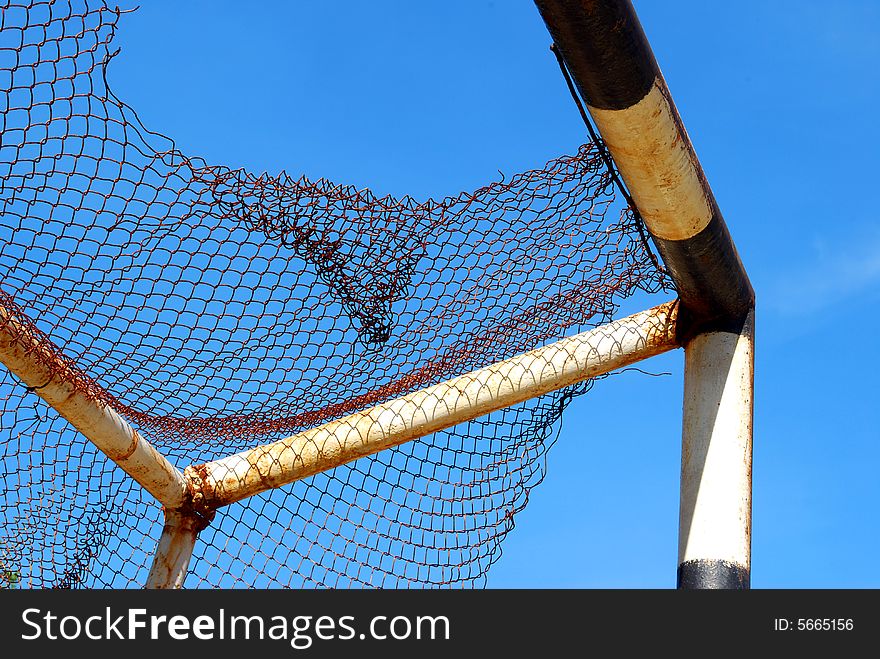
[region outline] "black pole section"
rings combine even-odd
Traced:
[[[738,332],[754,302],[754,292],[639,21],[629,0],[534,0],[602,136],[676,286],[682,303],[682,343],[704,331]]]

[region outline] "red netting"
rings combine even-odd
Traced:
[[[20,309],[80,373],[76,386],[116,409],[180,468],[273,440],[608,321],[625,295],[662,285],[632,214],[615,199],[612,182],[595,145],[468,193],[424,201],[384,196],[327,181],[234,171],[184,156],[164,137],[149,132],[108,88],[105,76],[120,12],[96,0],[0,2],[0,103],[0,271],[3,306]],[[227,507],[200,538],[187,586],[434,585],[479,583],[499,553],[499,544],[543,473],[543,458],[565,403],[587,384],[531,401]],[[2,479],[0,569],[26,586],[142,586],[161,528],[160,506],[12,375],[0,368]]]

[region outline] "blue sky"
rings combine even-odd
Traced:
[[[871,201],[880,143],[876,112],[879,101],[880,7],[876,2],[638,2],[636,8],[757,292],[757,329],[752,586],[757,587],[880,587],[876,550],[880,537],[880,434],[875,417],[879,393],[872,332],[879,322],[880,230]],[[124,19],[123,51],[110,66],[110,82],[117,95],[136,109],[146,127],[173,137],[184,153],[257,172],[307,174],[396,194],[439,196],[477,187],[505,172],[523,171],[576,148],[587,137],[548,48],[550,39],[533,4],[527,0],[341,3],[152,0]],[[604,381],[570,406],[550,456],[548,477],[534,492],[488,578],[492,587],[672,587],[676,581],[682,354],[674,353],[641,365],[663,378],[626,373]]]

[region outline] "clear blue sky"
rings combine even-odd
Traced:
[[[880,587],[877,547],[880,542],[880,433],[876,419],[879,388],[873,331],[880,323],[880,230],[871,199],[880,148],[876,107],[880,107],[880,4],[872,1],[639,2],[635,5],[753,282],[758,297],[754,472],[753,587]],[[109,69],[115,93],[137,110],[146,127],[173,137],[184,153],[258,172],[284,170],[399,194],[437,196],[479,186],[503,172],[524,170],[571,151],[587,138],[548,48],[551,39],[529,0],[338,3],[150,0],[122,22],[121,53]],[[550,453],[548,478],[537,488],[489,575],[489,587],[673,587],[676,570],[682,355],[677,353],[642,366],[671,375],[655,379],[630,372],[604,381],[569,407],[559,440]]]

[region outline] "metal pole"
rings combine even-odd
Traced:
[[[679,292],[681,304],[677,330],[680,342],[687,347],[682,467],[679,587],[707,588],[748,587],[750,566],[749,549],[750,527],[754,292],[689,137],[630,0],[534,0]]]
[[[182,474],[111,407],[89,395],[81,384],[92,382],[70,362],[62,358],[59,350],[47,339],[38,335],[32,324],[17,311],[5,295],[0,300],[0,361],[37,395],[56,410],[90,441],[156,498],[161,504],[170,509],[179,508],[188,502],[188,485]]]
[[[682,303],[680,331],[689,336],[711,329],[734,330],[754,305],[755,295],[683,123],[630,0],[534,0],[635,203],[673,279]]]
[[[747,589],[750,584],[751,490],[754,352],[754,314],[750,313],[740,333],[708,332],[694,338],[685,346],[685,378],[682,450],[678,588],[720,588]]]
[[[676,331],[677,302],[669,302],[654,308],[401,397],[300,433],[288,438],[203,465],[188,467],[184,474],[192,480],[194,507],[208,511],[423,436],[554,390],[568,386],[678,347]]]
[[[182,588],[197,537],[204,523],[202,519],[194,515],[172,510],[165,510],[165,523],[145,588],[150,589],[177,589]]]

